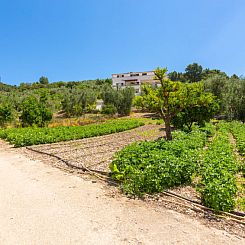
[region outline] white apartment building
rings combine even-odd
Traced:
[[[132,72],[116,74],[112,74],[112,86],[116,89],[121,89],[127,87],[132,87],[135,89],[135,93],[136,95],[140,95],[141,93],[141,85],[145,83],[149,83],[156,86],[160,83],[156,80],[154,80],[155,73],[153,72],[155,71],[146,71],[144,72]]]

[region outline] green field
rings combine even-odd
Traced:
[[[128,194],[141,196],[147,193],[156,193],[161,192],[171,187],[175,187],[183,185],[191,185],[195,187],[201,198],[203,204],[216,210],[230,211],[236,208],[237,202],[244,203],[244,184],[239,186],[239,182],[244,181],[244,161],[240,158],[234,152],[236,148],[244,155],[244,139],[245,125],[238,122],[226,123],[222,122],[217,125],[207,124],[205,128],[194,127],[191,133],[187,133],[180,131],[174,131],[172,141],[161,140],[131,144],[118,153],[110,166],[113,178],[121,182],[121,186],[124,192]],[[233,131],[237,144],[231,141]],[[244,209],[243,203],[239,208]],[[238,191],[240,196],[238,199]]]
[[[143,120],[137,119],[113,119],[115,120],[110,120],[103,123],[86,125],[84,126],[61,127],[49,128],[20,128],[0,129],[0,138],[5,140],[12,144],[16,147],[28,146],[41,144],[52,143],[63,141],[75,140],[80,139],[98,136],[110,134],[124,131],[128,130],[144,125]]]

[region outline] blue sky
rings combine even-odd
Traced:
[[[35,82],[43,75],[48,77],[51,82],[63,80],[67,81],[110,77],[112,73],[116,73],[132,71],[151,70],[159,66],[168,67],[169,71],[175,70],[183,72],[187,64],[198,62],[204,67],[215,68],[223,70],[230,74],[245,75],[245,0],[114,0],[0,0],[0,13],[0,74],[3,82],[10,84],[18,84],[22,82]]]

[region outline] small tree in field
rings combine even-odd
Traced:
[[[181,112],[188,108],[189,110],[192,108],[200,108],[214,101],[212,95],[209,93],[205,93],[202,83],[193,83],[189,84],[187,83],[183,84],[183,83],[171,80],[167,78],[167,68],[162,69],[158,68],[155,71],[155,79],[159,81],[161,85],[159,88],[155,88],[148,86],[143,87],[144,94],[141,99],[138,99],[142,105],[143,108],[147,108],[151,111],[160,113],[160,114],[164,121],[165,125],[166,139],[171,140],[172,139],[171,126],[171,122],[176,115]],[[192,120],[195,120],[194,116]],[[209,101],[212,97],[211,102]]]
[[[154,99],[153,100],[151,104],[158,109],[165,123],[165,127],[166,137],[167,140],[172,140],[171,127],[170,123],[173,117],[184,108],[187,100],[186,95],[186,90],[184,86],[181,82],[174,82],[167,78],[167,68],[157,68],[155,71],[155,79],[159,81],[161,85],[161,87],[155,91],[151,91],[151,95],[154,95],[152,99]]]

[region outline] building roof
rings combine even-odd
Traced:
[[[137,72],[133,72],[119,73],[115,73],[111,75],[127,74],[132,74],[137,73],[141,73],[154,72],[153,70],[151,71],[137,71],[139,72],[135,71]]]

